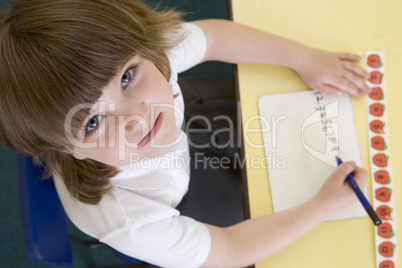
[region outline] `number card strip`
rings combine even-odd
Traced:
[[[382,221],[380,225],[375,227],[376,260],[378,268],[396,268],[398,264],[397,261],[397,254],[395,250],[396,244],[396,227],[395,206],[392,177],[390,158],[387,112],[386,105],[385,62],[385,52],[374,52],[366,51],[366,67],[370,75],[367,84],[372,89],[367,99],[368,109],[370,159],[373,195],[373,207]]]

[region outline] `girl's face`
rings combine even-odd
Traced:
[[[90,158],[109,165],[118,166],[126,165],[144,158],[160,156],[170,151],[176,140],[177,134],[175,119],[174,97],[167,81],[153,63],[136,55],[119,72],[103,90],[101,96],[94,105],[90,106],[91,110],[90,115],[84,122],[77,139],[67,134],[73,145],[72,154],[78,159]],[[84,104],[76,109],[90,108]],[[66,122],[70,119],[67,115]]]

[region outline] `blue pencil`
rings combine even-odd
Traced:
[[[370,217],[373,222],[376,226],[381,224],[381,220],[380,219],[374,210],[371,205],[362,192],[351,174],[349,174],[346,179],[361,203]],[[342,164],[342,160],[340,158],[336,157],[336,158],[338,165]]]

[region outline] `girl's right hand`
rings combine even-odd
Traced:
[[[203,266],[208,267],[245,267],[270,256],[276,253],[292,243],[297,239],[314,228],[325,220],[331,215],[349,206],[358,200],[356,196],[351,188],[345,180],[348,174],[352,173],[359,186],[363,189],[367,181],[367,172],[363,169],[357,167],[355,163],[351,162],[345,162],[334,171],[323,185],[320,190],[313,198],[298,206],[279,212],[253,218],[232,226],[222,228],[206,224],[211,236],[211,249],[208,257]]]
[[[320,190],[316,195],[315,198],[325,206],[329,215],[330,215],[348,207],[358,200],[357,196],[355,194],[349,184],[347,183],[346,178],[348,174],[352,173],[353,176],[360,189],[364,189],[368,179],[368,175],[367,171],[362,168],[356,166],[356,163],[352,162],[344,162],[333,172],[327,180],[322,186]]]

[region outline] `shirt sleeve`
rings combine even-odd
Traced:
[[[209,253],[211,241],[209,232],[205,225],[190,218],[185,216],[176,216],[137,227],[128,226],[117,231],[101,240],[122,253],[142,260],[149,263],[163,267],[185,268],[200,267],[205,261]]]
[[[179,32],[178,35],[182,40],[179,44],[167,53],[169,58],[172,71],[179,73],[187,70],[196,65],[200,63],[204,56],[206,52],[207,45],[206,38],[202,30],[196,25],[192,23],[183,23]]]

